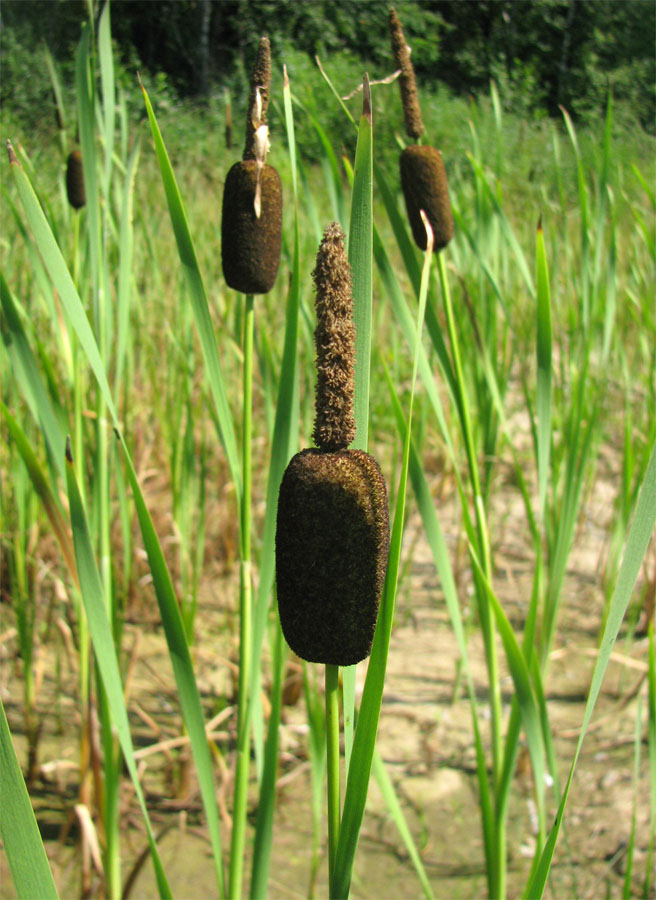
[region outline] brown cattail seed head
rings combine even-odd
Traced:
[[[397,65],[401,71],[400,78],[400,88],[407,135],[416,140],[421,136],[424,130],[416,87],[414,71],[410,57],[410,49],[406,43],[401,24],[394,8],[391,8],[388,17],[388,23],[390,34],[392,51]]]
[[[260,294],[269,292],[275,283],[280,259],[282,220],[282,190],[279,176],[275,168],[265,164],[258,173],[258,163],[252,160],[235,163],[227,174],[223,197],[222,228],[222,261],[225,280],[230,287],[246,294]],[[254,203],[259,179],[260,215],[256,215]]]
[[[68,199],[71,206],[76,210],[81,208],[85,205],[86,200],[83,171],[82,156],[80,150],[74,150],[69,154],[67,162],[66,183]]]
[[[293,457],[282,479],[279,498],[276,540],[277,598],[282,629],[289,646],[306,661],[342,666],[355,664],[368,656],[371,650],[385,574],[389,547],[389,515],[385,482],[377,462],[363,450],[345,450],[329,453],[310,448]]]
[[[344,245],[344,235],[338,223],[332,223],[326,230],[318,251],[313,277],[316,288],[317,326],[315,332],[317,379],[315,406],[316,414],[313,436],[315,443],[322,451],[345,450],[354,439],[356,431],[354,414],[355,332],[350,268]]]
[[[449,196],[445,167],[440,153],[434,147],[411,145],[402,152],[400,159],[401,182],[408,216],[415,242],[422,251],[426,249],[426,232],[420,216],[421,208],[425,211],[434,234],[434,250],[438,251],[447,245],[453,236],[454,230],[453,216]]]
[[[263,36],[260,42],[251,79],[246,127],[246,140],[242,160],[255,160],[257,156],[256,145],[256,132],[259,127],[266,124],[266,118],[269,100],[271,77],[271,66],[270,43],[267,36]]]

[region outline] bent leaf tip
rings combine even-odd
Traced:
[[[370,85],[368,75],[365,71],[363,78],[363,117],[366,118],[370,125],[372,123],[372,109]]]
[[[10,139],[7,139],[6,144],[7,151],[10,165],[16,164],[20,166],[20,163],[17,158]]]

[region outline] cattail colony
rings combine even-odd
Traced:
[[[258,29],[241,49],[251,77],[200,110],[175,102],[151,75],[142,91],[114,57],[108,1],[83,30],[73,68],[76,95],[59,88],[55,60],[49,59],[58,118],[56,172],[51,142],[13,133],[3,190],[0,292],[0,659],[0,882],[13,877],[16,896],[361,897],[653,896],[656,843],[656,656],[653,639],[653,567],[648,549],[656,518],[654,259],[654,144],[623,133],[610,96],[603,124],[587,129],[564,108],[560,120],[533,121],[510,108],[511,79],[470,103],[425,80],[434,48],[421,23],[433,15],[426,4],[404,4],[400,16],[375,2],[362,5],[362,22],[380,29],[376,73],[337,51],[321,66]],[[242,159],[230,152],[237,110],[246,117]],[[449,184],[441,153],[424,141],[426,133],[448,137]],[[150,128],[132,128],[132,113],[144,103]],[[72,154],[64,125],[79,125]]]

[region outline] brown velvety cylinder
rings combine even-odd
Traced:
[[[67,194],[70,205],[76,210],[81,208],[86,204],[86,200],[83,171],[82,156],[80,150],[74,150],[69,154],[67,162],[66,180]]]
[[[271,165],[264,165],[261,174],[261,217],[256,217],[254,205],[257,175],[257,162],[250,160],[235,163],[228,172],[224,188],[222,219],[222,263],[225,280],[230,287],[245,294],[263,294],[269,292],[275,283],[279,265],[281,246],[282,214],[282,188],[278,172]]]
[[[279,498],[276,541],[276,573],[278,606],[282,630],[290,648],[306,661],[341,666],[357,664],[370,654],[385,575],[389,546],[389,516],[386,486],[380,469],[373,457],[361,450],[344,450],[328,453],[308,448],[293,457],[283,477]]]
[[[401,182],[408,216],[415,242],[421,250],[425,250],[427,245],[426,232],[420,214],[421,208],[425,211],[434,234],[434,248],[436,252],[445,247],[454,235],[454,225],[445,168],[441,155],[434,147],[411,145],[402,152],[400,159]]]

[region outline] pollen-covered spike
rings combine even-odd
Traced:
[[[326,230],[318,251],[313,276],[316,288],[316,302],[317,322],[315,333],[317,380],[315,403],[316,413],[313,438],[318,448],[325,451],[345,450],[355,437],[356,430],[354,413],[355,373],[355,332],[350,268],[344,245],[344,235],[338,223],[332,223]]]
[[[269,38],[265,35],[261,38],[251,78],[246,126],[246,139],[242,160],[256,160],[256,131],[261,125],[266,124],[266,119],[269,100],[271,77],[271,58]]]
[[[408,217],[415,242],[421,250],[426,250],[426,231],[421,219],[420,210],[425,211],[434,234],[434,248],[436,252],[446,246],[453,237],[454,225],[445,168],[441,155],[434,147],[411,145],[402,152],[400,160],[401,181]]]
[[[222,261],[224,277],[230,287],[246,294],[259,294],[268,293],[275,283],[280,259],[282,220],[282,188],[278,173],[272,166],[266,165],[260,170],[260,216],[256,216],[254,205],[258,176],[256,162],[250,160],[235,163],[228,173],[224,187],[222,219]]]
[[[76,210],[82,208],[86,202],[86,198],[83,171],[82,155],[80,150],[74,150],[69,154],[67,162],[66,183],[68,200],[71,206]]]
[[[406,43],[401,24],[396,12],[392,6],[388,16],[388,23],[390,34],[392,51],[397,65],[401,71],[400,78],[400,85],[406,132],[412,139],[416,140],[422,135],[424,130],[416,86],[414,70],[410,56],[410,49]]]
[[[282,479],[279,498],[276,539],[276,572],[278,605],[282,629],[289,646],[302,658],[311,662],[343,666],[356,664],[367,657],[371,650],[385,574],[389,547],[389,517],[386,486],[380,469],[373,457],[361,450],[347,450],[331,453],[309,448],[293,457]]]

